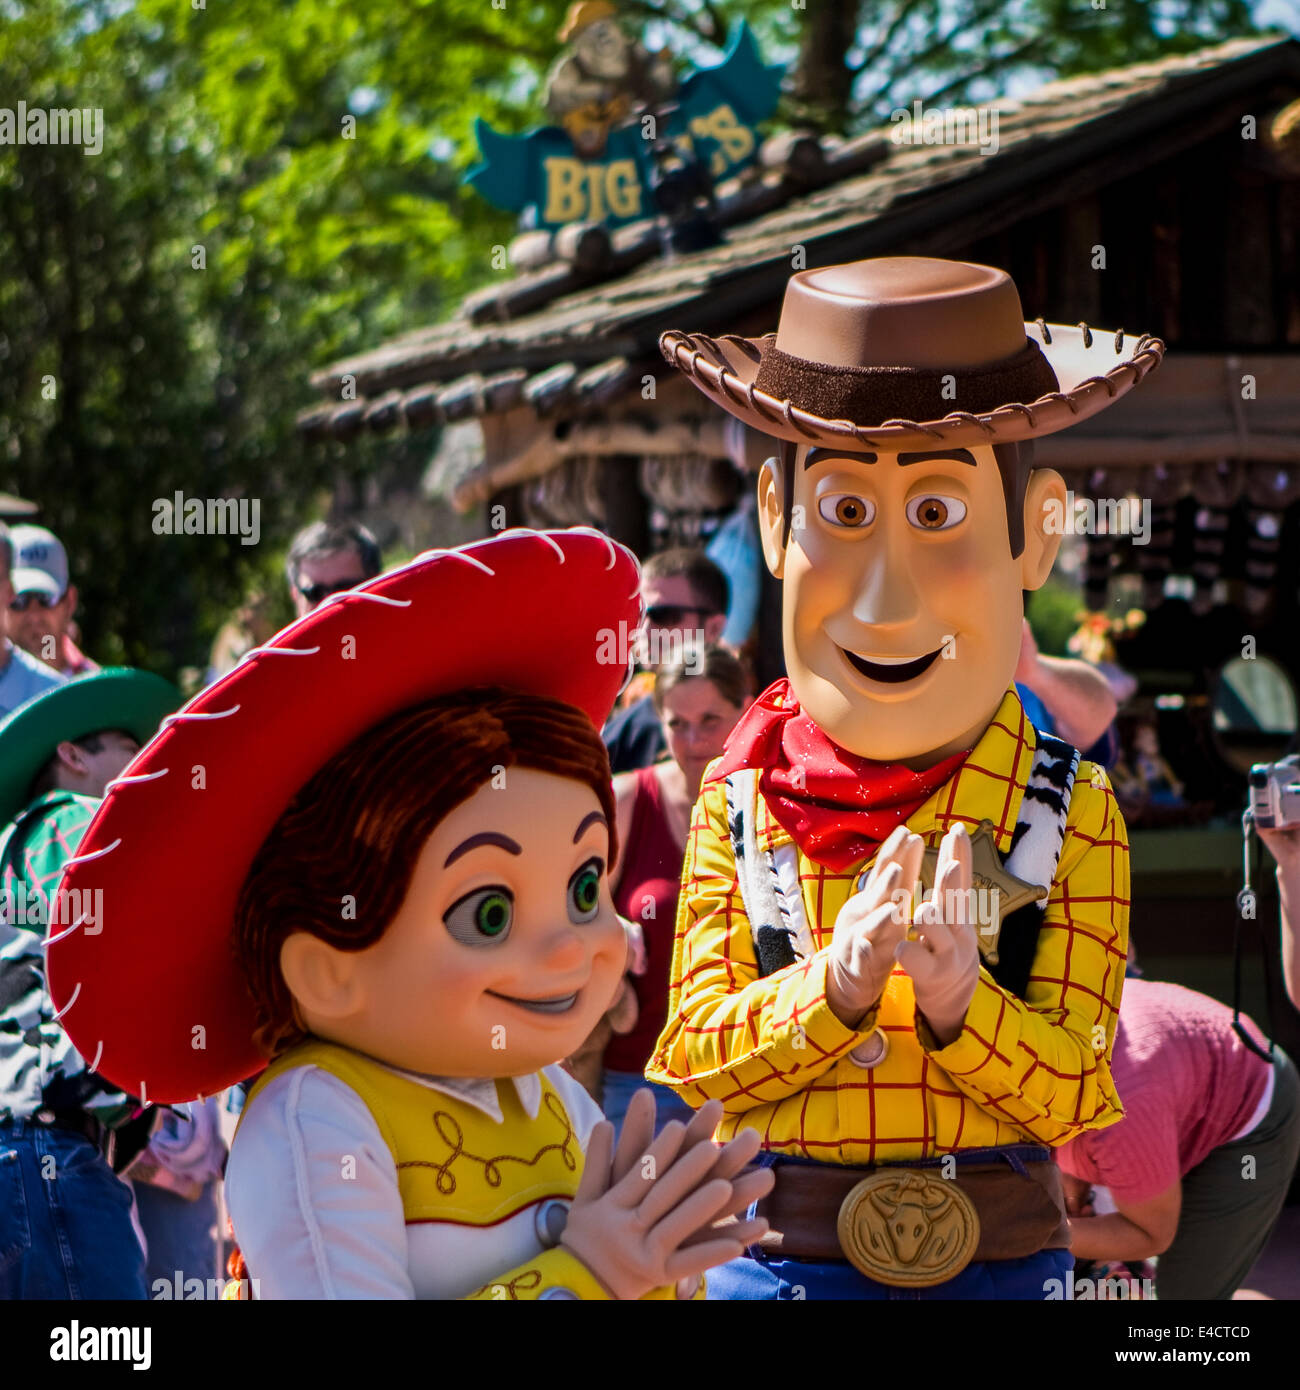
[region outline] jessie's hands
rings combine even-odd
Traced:
[[[630,1104],[616,1152],[611,1124],[602,1121],[591,1133],[581,1185],[569,1212],[561,1243],[580,1259],[616,1299],[637,1299],[656,1288],[677,1284],[679,1296],[686,1296],[708,1268],[737,1257],[768,1230],[764,1219],[716,1224],[738,1215],[770,1189],[774,1177],[769,1169],[741,1173],[760,1148],[759,1133],[749,1129],[720,1149],[710,1137],[723,1113],[720,1103],[709,1101],[687,1125],[672,1120],[652,1142],[655,1108],[651,1092],[639,1090]]]
[[[940,846],[933,891],[917,910],[912,938],[900,942],[896,951],[898,963],[912,978],[917,1005],[942,1047],[951,1044],[959,1035],[979,977],[979,955],[975,921],[971,920],[972,854],[969,836],[964,825],[958,824],[944,836]]]
[[[901,825],[883,842],[864,886],[847,901],[837,916],[829,949],[830,955],[827,971],[827,1001],[834,1015],[848,1027],[856,1027],[880,998],[895,963],[895,949],[904,939],[911,921],[911,896],[919,873],[924,847],[922,839]]]

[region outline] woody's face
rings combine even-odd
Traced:
[[[1001,476],[991,446],[927,453],[850,453],[802,446],[798,451],[789,544],[781,548],[781,482],[770,463],[759,479],[760,516],[768,567],[783,580],[784,651],[789,679],[803,710],[839,745],[863,757],[924,767],[975,743],[991,719],[1013,676],[1021,644],[1022,590],[1038,588],[1049,572],[1060,538],[1047,532],[1043,500],[1065,486],[1051,470],[1035,470],[1025,500],[1026,542],[1020,558],[1011,555]]]

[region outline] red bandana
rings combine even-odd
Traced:
[[[746,712],[728,738],[722,759],[707,779],[714,782],[741,768],[761,768],[760,788],[773,815],[807,857],[840,873],[871,856],[897,825],[907,820],[961,767],[971,750],[958,753],[922,772],[861,757],[838,746],[801,709],[784,678],[771,685]]]

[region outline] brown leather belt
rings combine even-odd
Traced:
[[[987,1161],[961,1162],[944,1178],[943,1168],[894,1165],[851,1167],[818,1163],[776,1162],[774,1190],[758,1204],[757,1214],[767,1218],[771,1230],[759,1245],[769,1255],[818,1261],[846,1259],[874,1280],[903,1287],[927,1287],[953,1278],[972,1261],[1017,1259],[1048,1249],[1070,1247],[1059,1167],[1052,1161],[1020,1160],[1018,1173],[1006,1160],[992,1157]]]

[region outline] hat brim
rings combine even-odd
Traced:
[[[1038,322],[1025,324],[1027,338],[1038,345],[1056,374],[1059,389],[1029,402],[1010,402],[982,415],[955,411],[934,421],[891,420],[874,425],[845,420],[829,420],[754,387],[764,353],[777,342],[775,333],[754,339],[731,335],[716,338],[672,330],[660,336],[661,351],[705,396],[752,428],[772,437],[813,446],[904,451],[1013,442],[1048,435],[1096,415],[1130,390],[1163,359],[1164,343],[1154,337]]]
[[[157,733],[160,722],[183,702],[179,691],[171,683],[152,673],[132,668],[106,668],[49,689],[10,712],[0,723],[0,826],[13,819],[28,803],[31,784],[61,743],[113,729],[125,730],[143,746]]]
[[[188,704],[140,754],[106,798],[63,877],[62,889],[100,892],[98,931],[54,931],[47,952],[49,989],[66,1031],[99,1073],[134,1096],[173,1103],[211,1094],[260,1071],[266,1063],[253,1042],[255,1009],[232,948],[231,934],[240,887],[262,842],[300,787],[327,761],[380,719],[440,694],[476,685],[496,684],[570,703],[601,727],[627,675],[627,666],[609,658],[606,630],[623,644],[640,621],[639,572],[634,556],[596,531],[513,532],[454,551],[433,552],[332,599],[287,628]]]
[[[16,568],[11,571],[11,582],[15,594],[34,591],[43,593],[55,600],[61,599],[65,591],[54,577],[46,571],[33,568]]]

